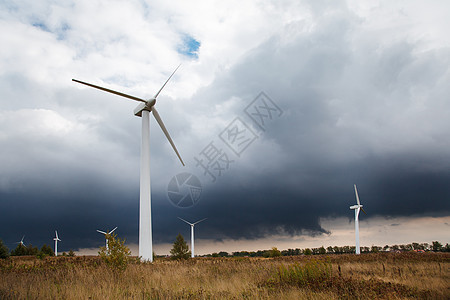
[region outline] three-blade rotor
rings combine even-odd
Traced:
[[[179,217],[178,217],[179,219],[192,226],[193,226],[207,219],[208,218],[205,218],[193,223],[191,223]]]
[[[113,233],[118,227],[115,227],[114,229],[108,232],[103,231],[99,230],[96,230],[96,231],[105,235]]]
[[[23,241],[25,236],[26,235],[24,235],[21,240],[21,241],[15,243],[18,244],[24,245]]]
[[[367,214],[364,210],[361,204],[360,205],[360,201],[357,189],[356,184],[354,184],[354,188],[357,202],[358,208],[359,208],[366,214]]]
[[[160,116],[155,107],[154,107],[156,103],[156,99],[168,82],[172,77],[180,66],[180,64],[173,72],[152,99],[146,100],[130,95],[99,86],[81,81],[80,80],[72,79],[72,81],[92,87],[110,93],[130,99],[137,101],[142,102],[135,110],[135,115],[141,116],[143,110],[151,111],[156,120],[175,152],[183,166],[186,166],[180,155],[175,145]]]
[[[55,231],[56,236],[53,240],[57,241],[61,241],[58,236],[57,231]]]

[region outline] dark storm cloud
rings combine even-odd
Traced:
[[[358,184],[361,200],[371,217],[378,216],[389,217],[425,215],[430,216],[446,216],[450,211],[448,183],[450,179],[445,133],[450,127],[446,113],[450,109],[444,91],[448,91],[448,65],[439,63],[450,59],[450,51],[446,50],[420,52],[416,50],[419,46],[400,39],[380,47],[378,39],[368,40],[363,38],[354,19],[345,14],[335,14],[319,25],[315,31],[307,33],[286,32],[274,37],[247,55],[243,61],[207,88],[196,95],[196,99],[207,98],[209,102],[229,101],[235,97],[241,98],[241,105],[232,104],[233,114],[243,116],[242,110],[260,91],[265,90],[284,110],[284,116],[270,124],[269,128],[243,157],[238,158],[228,178],[211,185],[199,204],[188,213],[193,219],[210,218],[198,236],[213,239],[234,238],[259,238],[273,234],[327,234],[318,221],[323,217],[354,216],[348,207],[356,203],[352,184]],[[167,206],[168,220],[164,220],[160,230],[168,234],[154,235],[167,242],[164,237],[176,234],[171,224],[177,212]],[[267,142],[277,144],[274,149],[264,149]]]
[[[0,236],[10,249],[17,247],[15,243],[25,234],[25,244],[32,244],[40,247],[44,244],[53,245],[54,230],[57,230],[62,241],[59,247],[60,251],[76,250],[80,248],[99,247],[104,240],[95,230],[109,230],[118,225],[118,232],[122,236],[126,236],[129,242],[137,242],[138,214],[138,192],[133,193],[125,192],[110,186],[102,186],[102,182],[87,179],[82,181],[79,177],[79,183],[72,182],[72,190],[58,189],[50,185],[41,187],[25,188],[21,191],[15,191],[11,193],[4,192],[0,193],[3,207],[9,208],[0,210]]]
[[[353,213],[348,207],[356,203],[352,184],[357,183],[360,198],[368,215],[363,218],[381,216],[385,217],[414,216],[446,216],[450,210],[450,189],[447,183],[450,179],[450,173],[446,171],[437,171],[415,170],[409,166],[416,158],[383,157],[369,159],[349,165],[331,166],[325,170],[318,164],[316,170],[305,170],[294,162],[282,172],[268,172],[264,174],[238,173],[242,170],[231,171],[229,177],[216,184],[207,185],[198,205],[190,209],[178,209],[168,204],[166,195],[159,195],[159,201],[154,202],[154,211],[160,212],[154,215],[155,238],[162,242],[170,242],[179,231],[187,231],[182,223],[178,224],[176,217],[180,216],[192,221],[207,217],[208,221],[196,235],[199,238],[218,239],[255,239],[277,234],[286,235],[309,235],[328,234],[327,229],[322,228],[319,221],[320,217],[337,217],[344,216],[353,219]],[[247,178],[247,184],[242,184],[240,178]]]

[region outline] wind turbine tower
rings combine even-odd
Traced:
[[[356,196],[357,204],[350,207],[350,209],[356,210],[355,211],[355,235],[356,245],[355,250],[356,254],[360,255],[360,250],[359,231],[359,214],[361,209],[366,215],[366,213],[363,208],[363,205],[360,204],[360,202],[357,190],[356,184],[354,184],[355,196]]]
[[[144,260],[153,262],[152,237],[151,210],[151,195],[150,172],[150,139],[149,116],[151,111],[152,113],[181,162],[184,167],[184,163],[161,118],[155,107],[156,99],[162,90],[180,66],[178,66],[155,95],[155,96],[147,100],[98,86],[88,83],[73,79],[72,80],[79,83],[133,100],[141,102],[134,110],[135,115],[142,118],[142,131],[140,173],[140,192],[139,237],[139,255]]]
[[[58,253],[57,246],[58,241],[61,241],[58,236],[57,232],[55,229],[55,234],[56,234],[55,238],[52,239],[55,241],[55,256],[59,256],[56,254]]]
[[[195,257],[194,250],[194,226],[199,223],[207,219],[208,218],[205,218],[194,223],[191,223],[179,217],[178,218],[191,226],[191,257],[193,258]]]
[[[108,249],[108,243],[107,236],[114,232],[118,227],[115,227],[114,229],[108,232],[97,230],[96,231],[105,235],[105,241],[106,239],[105,246],[107,251]]]

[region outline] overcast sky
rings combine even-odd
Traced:
[[[118,226],[117,232],[135,251],[138,237],[141,119],[132,114],[137,102],[75,83],[73,78],[114,89],[142,98],[152,98],[177,66],[182,65],[160,94],[156,106],[187,166],[181,165],[156,122],[151,120],[151,158],[153,233],[156,253],[166,253],[179,232],[189,241],[189,226],[176,218],[181,217],[190,221],[209,218],[196,226],[197,253],[265,249],[275,246],[284,249],[354,244],[354,213],[348,207],[356,203],[353,184],[357,184],[360,198],[368,215],[361,215],[361,242],[363,246],[432,241],[450,242],[450,113],[450,37],[446,31],[450,26],[448,1],[288,1],[98,1],[25,1],[0,1],[0,212],[0,238],[12,249],[25,234],[24,244],[53,244],[54,229],[59,231],[61,251],[96,249],[105,242],[96,229],[109,230]]]

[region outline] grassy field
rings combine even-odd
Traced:
[[[48,257],[42,260],[32,257],[14,257],[8,260],[0,260],[0,299],[450,299],[450,254],[442,253],[379,253],[381,254],[300,256],[269,258],[198,258],[185,261],[158,260],[153,263],[130,263],[127,269],[122,272],[112,270],[97,257]]]

